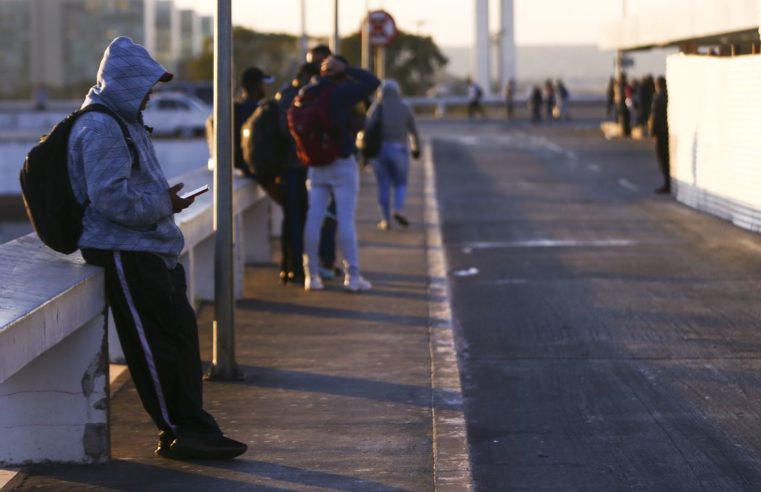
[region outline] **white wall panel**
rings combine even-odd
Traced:
[[[696,56],[672,55],[667,61],[667,75],[669,90],[669,120],[671,151],[671,173],[675,186],[677,199],[689,205],[732,221],[737,225],[754,230],[761,230],[761,113],[761,56],[747,56],[732,58],[717,58]]]

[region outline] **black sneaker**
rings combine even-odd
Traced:
[[[404,227],[408,227],[409,226],[409,222],[406,217],[405,218],[402,214],[398,212],[394,212],[392,215],[398,224]]]
[[[174,436],[168,434],[162,431],[159,436],[159,439],[157,447],[155,451],[156,455],[167,458],[175,458],[175,456],[171,449],[171,445],[174,440]]]
[[[246,452],[249,447],[245,444],[221,435],[211,434],[209,435],[198,435],[180,436],[175,439],[171,445],[170,449],[174,457],[186,459],[215,459],[224,460],[234,458]]]

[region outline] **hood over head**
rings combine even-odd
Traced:
[[[395,80],[391,79],[384,79],[381,86],[380,90],[381,94],[381,99],[385,102],[401,99],[401,92],[399,84]]]
[[[154,59],[143,46],[135,43],[128,37],[116,37],[105,50],[97,75],[97,84],[91,88],[85,102],[85,106],[97,100],[108,105],[127,121],[138,121],[141,103],[151,88],[159,81],[168,81],[172,79],[173,75]]]

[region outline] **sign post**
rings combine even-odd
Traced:
[[[385,78],[386,53],[385,48],[397,37],[398,33],[394,19],[390,14],[382,10],[368,12],[367,25],[367,29],[369,45],[375,48],[376,70],[376,75],[381,79]]]

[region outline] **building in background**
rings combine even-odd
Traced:
[[[75,93],[92,84],[105,47],[115,36],[127,36],[147,47],[169,70],[176,70],[183,57],[191,57],[201,52],[204,35],[211,30],[213,23],[189,10],[178,11],[172,0],[0,0],[0,37],[3,41],[3,54],[0,58],[0,96],[29,97],[36,88],[44,87],[52,92]]]

